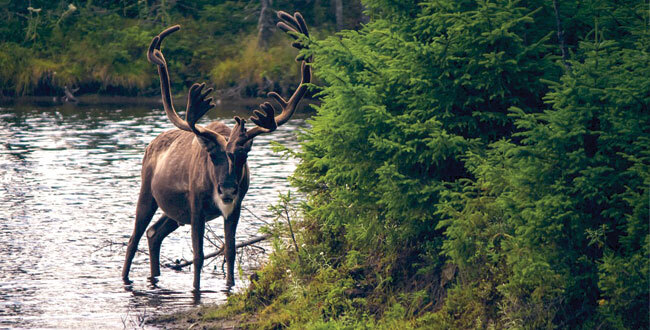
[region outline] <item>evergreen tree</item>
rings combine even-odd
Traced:
[[[630,16],[629,25],[617,33],[593,29],[590,40],[578,43],[576,60],[569,61],[571,71],[561,77],[558,83],[549,83],[552,89],[545,98],[550,109],[534,115],[513,106],[511,116],[520,131],[516,135],[522,144],[502,141],[492,144],[487,156],[473,155],[470,162],[475,179],[462,193],[453,193],[447,204],[445,251],[467,277],[452,293],[447,312],[463,310],[469,315],[480,315],[504,325],[528,327],[645,328],[649,326],[647,317],[648,303],[650,240],[648,224],[650,113],[647,108],[650,101],[650,66],[648,30]],[[470,297],[489,296],[491,300],[475,304]],[[606,40],[605,34],[617,35],[622,41]],[[498,308],[487,309],[486,304],[496,304]],[[463,318],[451,318],[460,325]],[[624,12],[635,12],[627,7]]]
[[[648,222],[650,194],[650,61],[646,3],[608,0],[578,1],[434,0],[418,1],[366,0],[364,4],[371,21],[359,31],[344,31],[323,40],[301,38],[309,46],[301,56],[314,55],[314,70],[323,87],[313,86],[322,100],[308,130],[301,135],[301,150],[294,152],[300,162],[292,181],[307,195],[295,243],[288,249],[277,240],[269,262],[245,294],[231,299],[230,312],[256,312],[259,327],[338,328],[648,328],[650,241]],[[274,210],[280,216],[289,218],[288,198]]]
[[[323,101],[311,122],[313,127],[302,136],[301,162],[293,180],[308,196],[306,215],[314,244],[322,244],[335,261],[350,255],[361,255],[366,267],[379,273],[375,279],[368,271],[364,282],[400,290],[410,283],[431,280],[447,261],[460,266],[456,287],[451,290],[443,310],[428,321],[458,328],[494,326],[503,327],[648,327],[647,319],[631,316],[648,309],[648,229],[643,210],[648,210],[648,77],[647,30],[643,22],[643,5],[631,3],[616,5],[610,1],[558,3],[527,1],[446,1],[400,2],[375,0],[365,2],[372,20],[361,32],[349,31],[309,45],[315,56],[314,69],[325,86],[320,93]],[[439,299],[430,285],[426,302]],[[563,46],[567,51],[564,66],[561,55]]]
[[[444,236],[437,227],[440,216],[437,204],[443,194],[458,189],[462,180],[472,176],[465,164],[465,155],[470,152],[480,152],[489,142],[512,135],[514,119],[507,116],[508,108],[516,105],[529,113],[541,112],[546,86],[542,79],[558,79],[563,69],[554,63],[554,53],[560,50],[550,39],[556,25],[541,14],[549,12],[534,5],[510,2],[434,1],[418,4],[401,2],[367,1],[372,20],[362,31],[346,31],[334,37],[312,42],[310,49],[316,56],[314,66],[318,77],[326,85],[319,94],[323,101],[311,122],[312,128],[302,136],[302,150],[298,155],[301,160],[293,180],[309,197],[306,217],[319,228],[314,244],[325,244],[330,256],[351,254],[358,255],[379,275],[371,275],[365,281],[401,288],[414,281],[425,283],[438,274],[444,262],[439,255]],[[439,288],[431,286],[427,302],[439,299],[434,292]],[[531,29],[542,25],[545,29]]]

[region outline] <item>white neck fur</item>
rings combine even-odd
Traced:
[[[236,198],[233,202],[229,203],[224,203],[221,199],[217,194],[214,194],[214,199],[217,205],[223,216],[224,220],[228,218],[233,211],[236,202]]]

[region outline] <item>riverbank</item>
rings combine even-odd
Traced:
[[[34,105],[40,107],[61,107],[73,111],[74,108],[100,107],[113,106],[120,108],[129,107],[140,107],[156,108],[163,109],[161,96],[144,97],[114,96],[95,94],[89,94],[77,97],[78,102],[64,102],[58,98],[42,96],[5,97],[0,99],[0,107],[16,107],[23,108],[27,106]],[[215,116],[232,116],[236,115],[246,117],[252,115],[252,111],[259,108],[261,103],[271,100],[267,98],[228,98],[215,100],[215,108],[207,115],[211,118],[215,118]],[[308,99],[301,102],[295,116],[298,118],[305,118],[313,115],[314,111],[311,104],[317,104],[318,100]],[[184,95],[178,95],[174,97],[174,105],[178,111],[184,111],[186,104],[188,98]]]
[[[173,330],[188,329],[244,329],[254,327],[254,324],[258,321],[257,316],[244,314],[243,315],[227,317],[219,317],[218,313],[219,309],[219,305],[208,305],[170,314],[155,316],[145,322],[146,324],[165,329]]]
[[[173,3],[149,4],[145,2],[90,2],[77,6],[64,1],[38,1],[29,5],[18,2],[9,4],[0,11],[0,17],[7,23],[0,31],[0,96],[51,95],[63,95],[65,88],[79,88],[79,93],[100,93],[138,96],[155,94],[158,87],[156,67],[147,61],[146,52],[154,36],[169,26],[180,25],[182,29],[167,39],[162,47],[169,68],[172,90],[187,88],[192,82],[212,81],[215,88],[224,91],[224,96],[259,97],[272,90],[285,90],[294,85],[299,74],[299,67],[295,62],[296,52],[288,38],[273,27],[276,21],[274,10],[300,11],[309,16],[311,35],[328,35],[333,33],[333,17],[327,14],[331,6],[326,3],[296,4],[292,2],[275,3],[276,7],[268,12],[268,31],[263,37],[258,34],[259,10],[257,4],[232,1],[215,4],[197,2],[190,6]],[[361,13],[357,2],[349,5],[354,13]]]
[[[46,96],[31,96],[9,97],[0,98],[0,105],[21,104],[41,104],[44,106],[49,106],[69,104],[70,105],[150,105],[154,106],[158,105],[162,106],[162,100],[160,96],[151,96],[147,97],[92,94],[77,96],[78,102],[64,102],[60,97]],[[233,106],[255,106],[267,100],[263,98],[228,98],[226,99],[219,99],[213,102],[218,106],[224,107]],[[174,98],[174,105],[177,107],[184,107],[187,101],[187,95],[176,95]]]

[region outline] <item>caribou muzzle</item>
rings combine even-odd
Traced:
[[[238,193],[238,189],[237,185],[219,184],[217,187],[218,196],[221,200],[223,203],[227,204],[232,203],[237,196]]]

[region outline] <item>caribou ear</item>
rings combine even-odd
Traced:
[[[223,153],[224,150],[214,137],[207,134],[195,134],[195,136],[200,145],[209,153],[212,158],[216,157]]]
[[[251,148],[252,150],[252,145],[254,140],[253,139],[249,139],[251,140],[247,140],[243,145],[243,148],[246,153],[250,152]]]

